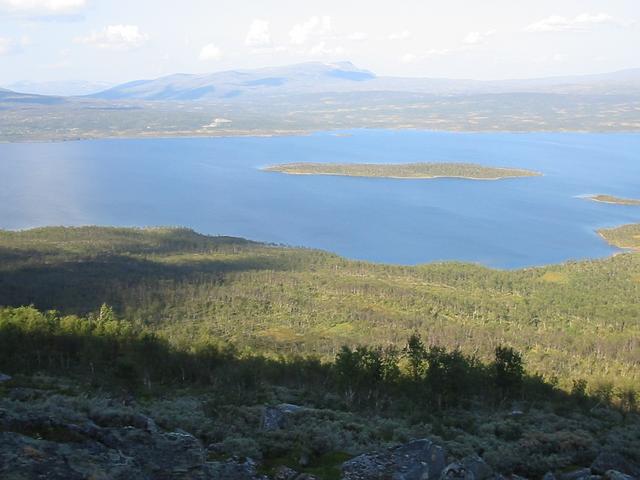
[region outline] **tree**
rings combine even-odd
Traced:
[[[524,372],[524,368],[521,354],[510,347],[497,346],[495,350],[495,360],[494,364],[495,372],[495,384],[502,397],[513,396],[520,392],[522,387]]]

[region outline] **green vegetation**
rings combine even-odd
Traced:
[[[490,362],[498,345],[510,345],[521,353],[530,373],[537,374],[569,391],[576,380],[586,379],[588,393],[606,385],[620,389],[638,388],[640,377],[640,256],[631,253],[606,259],[511,271],[493,270],[476,265],[445,263],[411,267],[372,264],[347,260],[325,252],[272,246],[224,237],[208,237],[183,229],[147,229],[81,228],[50,228],[0,233],[0,306],[32,305],[43,310],[55,309],[66,315],[84,315],[98,310],[103,303],[111,304],[118,316],[152,331],[178,349],[200,344],[234,344],[240,351],[270,355],[313,355],[331,361],[343,345],[376,345],[401,347],[412,333],[418,332],[428,346],[436,345]]]
[[[640,205],[640,200],[634,199],[630,199],[622,198],[610,195],[602,194],[597,195],[593,195],[588,197],[586,197],[593,201],[605,203],[615,204],[622,205]]]
[[[521,355],[510,347],[498,346],[487,363],[458,350],[426,345],[418,335],[412,335],[402,348],[368,346],[342,347],[331,363],[309,356],[284,356],[273,358],[241,352],[229,345],[218,348],[204,342],[181,348],[154,334],[151,328],[120,318],[105,304],[97,312],[82,316],[39,311],[31,307],[0,308],[0,369],[17,376],[14,384],[23,396],[6,396],[0,386],[0,407],[7,411],[24,410],[20,401],[26,393],[32,418],[68,415],[77,422],[81,412],[127,422],[136,421],[141,411],[166,429],[182,428],[194,433],[203,443],[215,445],[213,461],[235,455],[263,459],[262,472],[272,474],[278,465],[287,465],[325,480],[338,479],[340,462],[364,451],[426,435],[445,445],[453,455],[462,456],[480,452],[495,470],[539,477],[546,471],[588,463],[604,448],[638,461],[640,420],[637,414],[637,396],[631,391],[600,387],[588,395],[583,381],[577,382],[570,394],[538,376],[526,373]],[[53,421],[41,425],[33,421],[11,425],[8,431],[54,442],[74,442],[78,436]],[[306,406],[288,419],[285,430],[266,430],[260,427],[262,404],[276,404],[284,401]]]
[[[348,164],[326,163],[290,163],[267,167],[265,170],[290,174],[354,176],[361,177],[380,177],[391,178],[424,179],[447,177],[454,177],[479,180],[494,180],[512,177],[538,176],[540,173],[522,169],[491,167],[468,163],[419,163],[397,164]]]
[[[109,413],[113,418],[137,418],[140,413],[152,417],[161,428],[191,432],[209,449],[212,462],[240,455],[262,460],[261,472],[271,474],[282,464],[327,480],[338,479],[340,462],[360,453],[426,436],[442,444],[455,457],[479,453],[496,471],[533,477],[590,463],[600,451],[613,452],[640,463],[638,399],[640,345],[640,255],[629,253],[605,259],[513,271],[498,271],[474,265],[447,263],[408,267],[352,262],[324,252],[267,245],[234,238],[203,236],[186,229],[50,228],[0,233],[0,325],[0,371],[15,378],[0,386],[0,410],[19,419],[29,412],[27,420],[2,427],[34,439],[73,443],[75,436],[61,425]],[[290,403],[305,407],[290,417],[284,430],[261,429],[263,406]],[[637,235],[638,225],[613,230]],[[33,418],[61,418],[60,422],[37,423]]]
[[[613,245],[621,248],[635,250],[640,250],[640,224],[630,224],[608,229],[601,229],[597,231],[604,239]],[[640,279],[640,277],[635,277],[636,279]]]

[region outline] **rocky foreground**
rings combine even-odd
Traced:
[[[219,444],[206,445],[194,435],[181,429],[169,430],[161,427],[149,416],[116,408],[111,403],[89,411],[76,410],[53,397],[45,404],[32,402],[37,390],[23,387],[5,388],[0,403],[0,478],[7,480],[45,479],[50,480],[157,480],[167,479],[284,480],[312,480],[319,477],[299,472],[287,465],[278,465],[267,473],[259,461],[246,457],[221,455]],[[493,471],[479,454],[457,459],[448,454],[447,450],[430,439],[425,438],[356,456],[342,463],[340,477],[344,480],[474,480],[505,479],[522,480],[516,475],[506,475]],[[640,477],[640,466],[630,462],[620,455],[602,452],[591,465],[560,472],[548,472],[543,480],[634,480]],[[288,404],[264,407],[260,428],[269,431],[287,430],[290,417],[305,415],[305,407]],[[11,377],[3,376],[2,381],[7,382]]]

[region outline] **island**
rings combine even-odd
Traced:
[[[475,180],[495,180],[514,177],[525,177],[540,176],[541,173],[523,169],[496,167],[491,167],[470,163],[415,163],[393,164],[373,164],[369,163],[353,164],[329,163],[312,163],[300,162],[275,165],[264,168],[265,171],[276,172],[295,175],[322,175],[408,179],[460,178]]]
[[[611,195],[603,194],[599,194],[597,195],[592,195],[585,197],[588,199],[597,202],[613,204],[621,205],[634,206],[640,206],[640,200],[636,199],[631,199],[616,197]]]
[[[618,227],[598,230],[597,233],[610,244],[619,248],[628,249],[636,251],[640,251],[640,224],[626,224]]]

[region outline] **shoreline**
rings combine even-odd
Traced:
[[[538,130],[474,130],[452,129],[439,129],[404,127],[384,127],[378,128],[354,127],[346,130],[342,129],[278,130],[258,132],[248,130],[230,131],[221,131],[218,135],[211,132],[186,131],[182,133],[156,133],[140,132],[136,134],[110,135],[88,135],[75,138],[45,137],[28,138],[16,140],[9,140],[0,138],[0,144],[31,144],[54,143],[75,142],[105,140],[143,140],[183,138],[187,139],[214,138],[237,138],[248,137],[252,138],[298,136],[309,136],[322,133],[332,134],[336,132],[353,131],[373,131],[439,133],[488,135],[493,134],[525,135],[530,134],[558,134],[599,135],[640,135],[640,130],[584,130],[562,129]],[[338,137],[346,137],[355,135],[353,133],[348,135],[332,135]]]
[[[617,250],[603,256],[594,257],[568,258],[564,261],[532,265],[526,265],[512,268],[487,265],[480,262],[447,259],[435,260],[411,264],[407,264],[384,262],[348,257],[333,251],[311,246],[284,244],[246,238],[220,233],[203,233],[186,226],[171,226],[153,225],[139,226],[99,225],[95,224],[34,226],[13,229],[0,227],[0,235],[4,232],[13,233],[26,232],[30,230],[64,228],[72,229],[91,228],[120,229],[144,231],[185,229],[204,236],[213,238],[226,237],[262,245],[269,248],[316,251],[336,256],[346,261],[367,264],[416,269],[424,266],[444,264],[459,264],[470,265],[494,271],[521,272],[563,265],[578,262],[603,261],[620,255],[631,254],[640,254],[640,248],[632,247],[624,247],[614,244],[605,237],[602,231],[618,229],[628,225],[640,225],[640,223],[623,224],[612,227],[597,228],[592,230],[604,243]]]
[[[360,175],[333,173],[313,172],[289,172],[278,170],[270,170],[268,167],[260,169],[263,171],[288,175],[328,176],[360,178],[398,179],[399,180],[418,180],[441,179],[462,179],[469,180],[492,181],[507,179],[524,178],[544,176],[540,173],[533,175],[519,175],[496,177],[477,177],[454,175],[415,176],[404,176]]]

